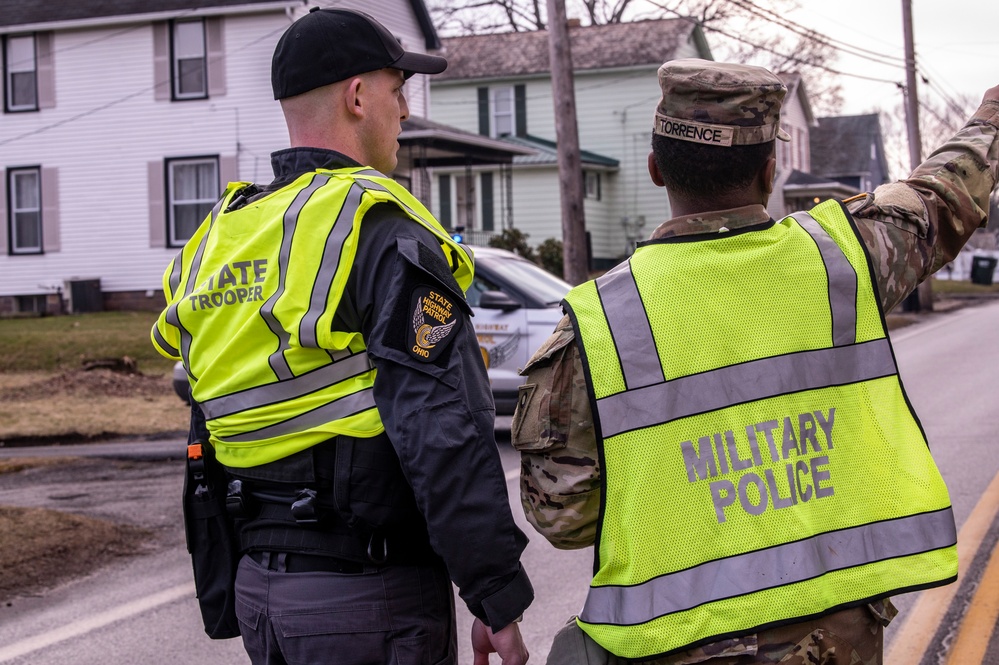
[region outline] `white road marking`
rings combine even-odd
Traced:
[[[160,592],[58,628],[49,632],[27,638],[0,648],[0,664],[48,647],[63,641],[77,637],[119,621],[142,613],[185,597],[194,597],[195,591],[193,581],[164,590]]]

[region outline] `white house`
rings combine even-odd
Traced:
[[[444,39],[441,54],[449,58],[449,69],[431,80],[431,117],[436,121],[536,150],[536,154],[515,157],[511,169],[461,164],[434,170],[433,210],[441,219],[470,230],[473,241],[512,226],[530,235],[529,242],[536,245],[548,238],[562,239],[554,118],[547,31],[457,37]],[[655,226],[670,215],[666,193],[653,185],[646,170],[655,109],[660,96],[656,71],[665,60],[687,57],[712,58],[701,31],[691,20],[671,19],[584,27],[572,24],[569,31],[573,64],[577,118],[585,184],[585,218],[594,268],[607,268],[631,252],[636,240],[644,239]]]
[[[270,153],[289,144],[279,104],[272,99],[269,71],[274,46],[288,25],[314,5],[354,8],[371,13],[396,35],[407,50],[425,52],[440,45],[423,0],[342,0],[306,3],[302,0],[117,0],[113,2],[46,3],[0,0],[0,49],[3,65],[3,110],[0,129],[0,312],[161,308],[161,272],[211,208],[228,180],[271,181]],[[418,75],[406,84],[413,121],[428,114],[428,77]],[[440,127],[403,140],[414,160],[427,154],[424,144],[440,137]],[[413,178],[412,162],[400,163],[399,178],[417,187],[426,177]],[[501,147],[491,152],[501,162],[520,151]],[[474,137],[473,152],[499,143]],[[449,149],[458,156],[469,151],[459,138]]]
[[[774,185],[774,190],[768,205],[768,211],[774,219],[780,219],[790,212],[800,209],[785,199],[785,187],[794,172],[805,174],[811,173],[810,131],[817,124],[810,105],[803,80],[798,73],[778,73],[788,90],[781,108],[781,127],[790,135],[790,141],[776,141],[777,170]]]

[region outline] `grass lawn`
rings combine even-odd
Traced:
[[[172,390],[170,373],[174,363],[156,353],[149,340],[149,331],[157,315],[149,312],[106,312],[71,316],[0,319],[0,399],[7,407],[0,411],[0,441],[30,440],[57,442],[123,436],[174,434],[187,429],[188,409]],[[127,356],[136,362],[138,374],[128,374],[101,369],[86,371],[83,363],[103,359],[120,359]]]
[[[933,290],[936,298],[941,298],[949,296],[983,296],[987,297],[993,294],[999,294],[999,283],[995,283],[988,285],[974,284],[969,281],[938,279],[933,279]]]
[[[146,374],[168,374],[174,362],[160,356],[153,348],[148,335],[157,315],[150,312],[106,312],[79,315],[32,318],[0,318],[0,372],[55,371],[78,369],[87,360],[128,356],[136,360],[140,371]]]

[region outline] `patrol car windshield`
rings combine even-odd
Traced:
[[[483,277],[502,283],[508,290],[513,291],[529,301],[529,306],[553,306],[559,304],[571,287],[567,283],[531,262],[521,259],[512,260],[488,256],[476,256],[476,268],[482,267]]]

